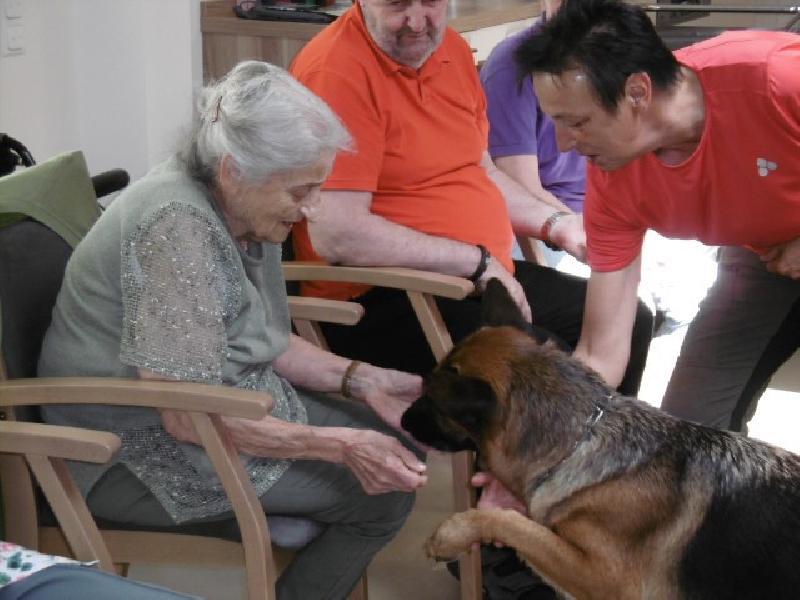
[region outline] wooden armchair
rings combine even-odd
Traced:
[[[0,425],[17,432],[15,439],[22,443],[22,433],[28,437],[24,445],[14,446],[26,459],[61,527],[40,527],[37,516],[35,490],[25,465],[12,457],[0,457],[0,481],[7,513],[15,516],[6,524],[7,538],[21,544],[55,554],[72,555],[81,560],[98,560],[105,569],[112,570],[112,562],[123,565],[137,562],[221,565],[246,565],[248,598],[273,598],[276,572],[276,559],[270,546],[270,527],[278,530],[276,546],[294,549],[303,545],[320,531],[310,520],[284,517],[271,517],[264,521],[263,509],[220,423],[220,416],[259,418],[268,412],[272,402],[266,394],[197,384],[92,378],[50,378],[7,380],[0,361],[0,414],[7,419],[15,417],[9,408],[61,403],[143,406],[187,410],[233,504],[242,543],[227,539],[178,532],[135,530],[104,530],[100,534],[61,458],[106,462],[120,445],[112,433],[51,426],[35,423],[8,421]],[[312,328],[318,320],[353,325],[364,311],[358,304],[315,299],[290,298],[290,311],[295,322]],[[47,459],[36,452],[31,436],[42,428],[50,430],[53,441],[41,446],[39,452],[46,451],[55,458]],[[363,586],[352,597],[365,597]],[[62,451],[57,443],[60,438],[67,440]]]
[[[547,266],[547,262],[544,253],[543,246],[543,242],[537,238],[521,236],[517,236],[517,242],[520,247],[523,257],[526,261],[543,266]]]
[[[0,424],[0,462],[12,456],[24,459],[57,517],[75,557],[83,561],[98,561],[100,568],[111,572],[114,568],[108,551],[64,462],[65,459],[99,463],[107,462],[120,447],[121,440],[112,433],[90,431],[76,428],[3,420]],[[19,533],[9,532],[8,539],[19,537]],[[24,466],[18,462],[8,464]]]
[[[303,545],[320,531],[310,521],[287,517],[265,518],[263,509],[221,421],[221,415],[256,419],[265,416],[271,407],[271,399],[264,393],[200,384],[97,378],[32,378],[0,381],[0,416],[13,420],[1,424],[21,433],[37,432],[40,427],[55,429],[66,441],[64,450],[58,450],[58,439],[40,447],[39,452],[51,452],[55,458],[42,457],[29,440],[16,453],[24,455],[61,527],[40,526],[36,508],[36,494],[28,469],[19,456],[0,456],[0,480],[7,515],[15,515],[5,523],[7,540],[54,554],[72,555],[81,560],[98,560],[104,569],[113,570],[113,563],[125,565],[137,562],[219,566],[244,564],[246,569],[248,597],[252,599],[273,599],[277,563],[271,547],[270,526],[279,530],[277,545],[293,548]],[[186,410],[233,506],[241,544],[223,530],[218,538],[194,526],[155,531],[143,529],[98,529],[61,459],[107,461],[120,445],[114,434],[15,421],[16,409],[49,404],[105,404]],[[293,316],[302,321],[324,318],[346,324],[360,316],[362,307],[348,303],[316,300],[312,302],[302,301]],[[110,449],[102,453],[101,443]],[[363,593],[360,587],[354,598]]]
[[[103,568],[112,569],[112,562],[126,564],[140,560],[159,562],[167,556],[171,562],[205,563],[233,554],[246,564],[248,598],[274,599],[275,573],[266,518],[255,492],[221,421],[221,415],[257,419],[267,415],[272,401],[266,394],[218,386],[171,382],[158,382],[104,378],[34,378],[3,381],[0,385],[0,408],[8,421],[16,418],[15,408],[56,404],[102,404],[186,410],[232,504],[242,538],[242,545],[225,540],[177,533],[113,530],[99,532],[63,462],[53,463],[31,452],[24,453],[46,496],[62,527],[63,535],[57,527],[39,527],[35,490],[26,467],[19,456],[3,456],[0,465],[0,477],[6,514],[14,516],[5,523],[7,540],[49,553],[72,555],[82,560],[100,560]],[[109,442],[108,433],[69,428],[65,428],[86,447],[95,447],[103,440],[113,452],[119,446]],[[36,427],[37,423],[16,423],[11,426]]]
[[[334,281],[354,283],[391,288],[406,291],[428,343],[437,362],[443,359],[452,347],[452,340],[436,303],[435,297],[461,300],[474,291],[473,283],[464,278],[403,268],[356,267],[336,266],[313,262],[289,261],[283,263],[284,276],[287,282],[312,281]],[[474,490],[470,484],[474,461],[474,453],[462,452],[453,455],[452,464],[454,511],[462,511],[474,506],[475,500]],[[480,552],[474,550],[459,560],[461,595],[462,600],[479,600],[483,595],[482,590]],[[324,339],[317,326],[312,334],[321,340],[320,345],[324,347]]]

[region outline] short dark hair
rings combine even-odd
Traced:
[[[641,8],[618,0],[566,0],[560,10],[543,25],[542,29],[525,39],[514,53],[521,79],[532,73],[545,73],[560,75],[569,70],[578,68],[585,72],[596,97],[604,108],[615,113],[618,102],[624,95],[625,83],[629,75],[639,72],[647,72],[657,89],[668,90],[677,80],[680,73],[680,65],[658,35],[651,21]]]

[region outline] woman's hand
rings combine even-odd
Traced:
[[[422,380],[419,376],[399,371],[377,367],[366,364],[360,364],[353,373],[352,388],[354,397],[362,400],[374,410],[385,422],[398,431],[403,432],[400,422],[403,413],[422,393]]]
[[[197,434],[189,414],[183,411],[178,411],[170,409],[161,409],[160,412],[163,426],[166,431],[179,441],[200,445],[200,440]]]
[[[427,480],[425,464],[395,438],[371,430],[349,429],[344,434],[344,447],[342,460],[352,471],[368,494],[375,495],[396,491],[411,492],[425,484]]]
[[[492,278],[496,278],[505,286],[514,302],[519,308],[524,318],[528,323],[532,322],[532,312],[523,288],[519,282],[513,276],[497,259],[493,258],[488,267],[477,283],[478,289],[483,292],[487,284]]]

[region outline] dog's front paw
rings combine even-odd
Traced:
[[[425,550],[428,557],[438,560],[449,560],[468,550],[473,543],[480,542],[482,537],[479,514],[477,510],[470,510],[453,515],[441,524],[425,544]]]

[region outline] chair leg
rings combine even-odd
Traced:
[[[470,452],[460,452],[453,455],[451,459],[452,464],[454,499],[454,512],[461,512],[475,506],[475,491],[470,482],[473,471],[474,459],[474,454]],[[473,548],[459,559],[460,583],[460,600],[479,600],[483,597],[482,586],[481,558],[479,549]]]
[[[367,572],[365,571],[356,586],[353,590],[348,597],[348,600],[368,600],[368,587]]]

